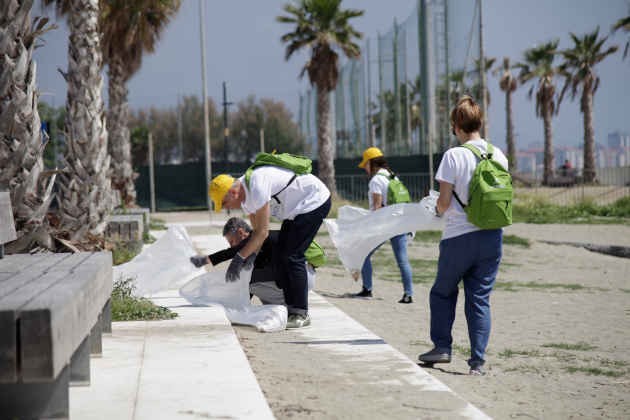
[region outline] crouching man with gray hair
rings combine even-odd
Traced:
[[[274,276],[273,261],[272,256],[275,248],[277,253],[278,245],[279,231],[271,230],[268,235],[254,261],[249,288],[250,297],[256,295],[263,304],[269,304],[286,305],[283,291],[276,283],[277,276]],[[216,265],[225,261],[230,260],[244,247],[250,238],[252,229],[246,221],[237,217],[232,217],[224,224],[223,235],[228,242],[230,247],[207,256],[203,255],[194,256],[189,259],[197,268],[209,264]],[[315,275],[315,268],[325,263],[325,254],[318,244],[313,241],[305,254],[307,262],[307,270],[309,289],[313,287]]]

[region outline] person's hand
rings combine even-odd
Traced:
[[[226,273],[226,282],[233,282],[237,281],[240,276],[240,273],[242,269],[248,270],[252,268],[257,253],[252,253],[249,257],[245,259],[238,252],[232,260],[230,264]]]
[[[190,260],[193,265],[198,268],[202,267],[205,265],[209,263],[208,257],[204,255],[197,255],[190,257]]]

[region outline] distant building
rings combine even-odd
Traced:
[[[625,132],[616,131],[608,134],[608,147],[616,149],[617,148],[630,148],[630,134]]]

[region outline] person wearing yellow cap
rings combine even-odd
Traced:
[[[389,166],[381,150],[376,147],[370,147],[364,151],[359,168],[363,168],[370,178],[368,186],[368,198],[370,210],[376,210],[389,204],[388,199],[390,182],[400,182]],[[408,234],[401,234],[390,239],[392,247],[402,278],[404,293],[402,298],[397,302],[407,304],[413,302],[412,272],[407,253],[407,242]],[[378,249],[379,245],[366,257],[361,271],[362,281],[362,290],[354,296],[362,298],[372,298],[372,274],[371,255]]]
[[[254,168],[247,182],[245,175],[237,179],[225,174],[219,175],[212,180],[209,189],[209,195],[217,212],[223,208],[230,209],[240,208],[249,216],[253,230],[247,244],[234,256],[226,273],[226,281],[235,281],[240,275],[242,269],[251,267],[262,245],[269,234],[269,217],[273,216],[282,221],[278,240],[279,250],[273,253],[276,282],[283,291],[288,312],[287,328],[299,328],[309,326],[311,321],[308,311],[308,285],[304,254],[314,238],[331,206],[330,192],[320,179],[311,174],[297,174],[290,170],[279,166],[266,165]]]

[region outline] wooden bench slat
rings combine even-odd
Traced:
[[[46,254],[40,257],[34,257],[38,260],[30,265],[25,267],[14,276],[0,283],[0,311],[4,309],[16,309],[19,304],[19,298],[26,299],[32,298],[41,288],[37,286],[38,280],[48,273],[52,270],[67,271],[81,262],[86,256],[83,254]],[[27,303],[25,300],[22,304]]]
[[[54,283],[45,293],[41,293],[22,307],[20,315],[20,333],[22,368],[21,375],[23,382],[35,382],[55,377],[69,362],[73,353],[89,333],[98,319],[99,314],[110,296],[113,288],[111,254],[107,252],[93,253],[62,280]]]
[[[11,255],[6,255],[0,262],[0,273],[15,273],[19,272],[23,270],[33,263],[35,257],[36,259],[39,255],[35,256],[30,254],[13,254]],[[53,254],[42,254],[42,256],[47,255],[55,255]]]

